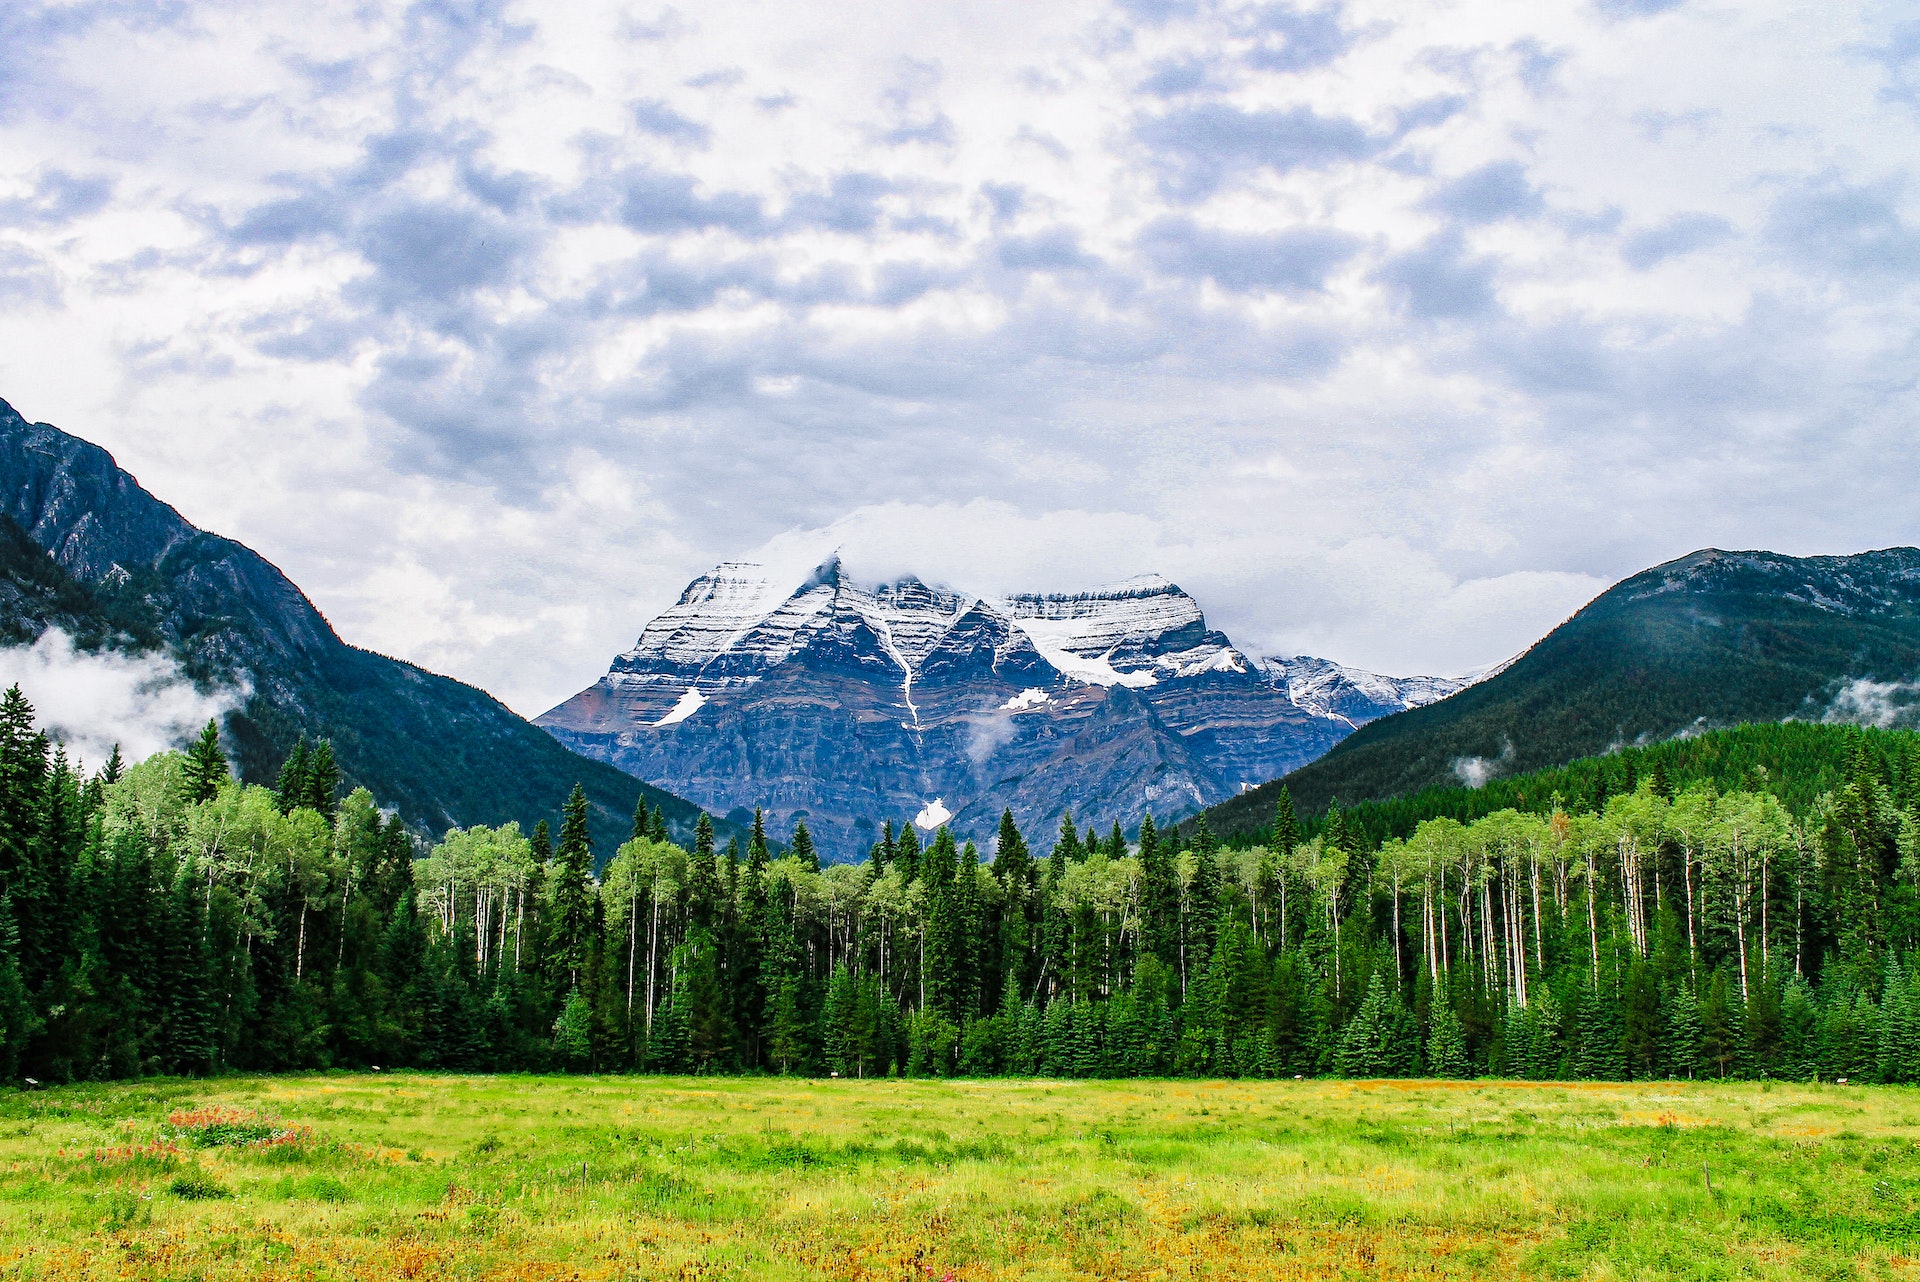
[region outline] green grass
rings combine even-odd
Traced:
[[[87,1086],[0,1096],[0,1276],[11,1278],[739,1278],[743,1279],[1232,1278],[1900,1278],[1920,1276],[1920,1090],[1782,1085],[1258,1082],[889,1082],[338,1074]]]

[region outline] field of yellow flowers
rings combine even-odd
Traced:
[[[1691,1083],[1543,1085],[1497,1082],[920,1082],[327,1074],[86,1086],[0,1096],[0,1277],[28,1279],[857,1279],[892,1282],[1108,1278],[1920,1278],[1920,1092],[1896,1088]]]

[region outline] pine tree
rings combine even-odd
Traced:
[[[307,787],[305,804],[331,821],[335,814],[338,794],[341,784],[341,776],[330,739],[320,739],[313,746],[307,763]]]
[[[1885,964],[1880,1012],[1879,1081],[1889,1083],[1913,1083],[1920,1074],[1920,1009],[1916,1009],[1914,986],[1895,958],[1890,953]]]
[[[1165,965],[1177,968],[1180,957],[1180,898],[1178,882],[1172,859],[1150,813],[1143,819],[1140,831],[1140,935],[1142,947]]]
[[[1427,1070],[1433,1076],[1443,1078],[1464,1078],[1471,1075],[1471,1064],[1461,1026],[1450,1001],[1444,994],[1436,995],[1433,1003],[1427,1053]]]
[[[689,978],[682,972],[676,969],[666,1000],[656,1014],[648,1044],[648,1067],[656,1071],[681,1072],[689,1068],[690,1034],[687,1012],[689,1001]]]
[[[23,976],[19,960],[19,936],[8,897],[0,892],[0,1079],[15,1079],[29,1042],[42,1026],[42,1021],[35,1010]]]
[[[1709,980],[1699,1005],[1700,1053],[1703,1069],[1717,1078],[1725,1078],[1733,1074],[1741,1059],[1742,1028],[1737,1001],[1738,995],[1724,968],[1716,968]]]
[[[1619,1004],[1603,985],[1588,985],[1579,1009],[1579,1033],[1572,1074],[1578,1078],[1594,1080],[1619,1080],[1626,1075],[1619,1015]]]
[[[592,1012],[590,1004],[578,987],[571,990],[553,1029],[553,1051],[558,1062],[568,1069],[579,1071],[587,1066],[592,1057]]]
[[[99,777],[102,784],[110,786],[120,781],[124,774],[125,767],[120,744],[115,742]]]
[[[853,1033],[858,995],[855,980],[843,963],[836,966],[829,982],[821,1020],[821,1042],[828,1069],[843,1076],[857,1076],[855,1062],[857,1050]]]
[[[895,841],[893,851],[888,860],[900,868],[903,882],[910,883],[920,877],[921,848],[917,832],[913,824],[909,823],[903,826]]]
[[[1649,771],[1649,790],[1653,795],[1669,801],[1673,799],[1673,789],[1664,757],[1656,756]]]
[[[703,930],[712,930],[718,923],[721,910],[721,894],[715,855],[714,830],[709,816],[703,811],[696,820],[694,849],[691,853],[688,866],[687,909],[690,925]]]
[[[766,1041],[768,1059],[783,1076],[804,1064],[807,1052],[806,1023],[801,1001],[801,981],[797,975],[788,974],[780,977],[770,999],[769,1029]]]
[[[588,803],[582,787],[576,784],[565,805],[559,844],[555,854],[549,892],[553,917],[550,959],[555,967],[555,978],[570,990],[577,989],[592,935],[592,909],[595,899],[590,888],[593,858],[588,822]]]
[[[1646,962],[1636,958],[1629,965],[1619,1000],[1624,1039],[1624,1060],[1628,1073],[1637,1079],[1654,1077],[1658,1066],[1663,1023],[1660,1006],[1660,986],[1653,967]]]
[[[723,1071],[728,1067],[733,1045],[728,996],[722,986],[719,970],[719,951],[714,940],[703,931],[694,931],[681,951],[675,967],[685,975],[684,1009],[687,1031],[687,1059],[690,1067],[699,1073]]]
[[[1063,812],[1059,833],[1052,854],[1053,861],[1058,864],[1077,861],[1082,857],[1083,847],[1070,812]]]
[[[927,887],[925,985],[928,1008],[945,1011],[950,1019],[967,1015],[962,989],[961,954],[965,944],[962,906],[958,901],[956,882],[961,871],[952,831],[942,826],[928,850],[922,866],[922,877]]]
[[[1673,1077],[1691,1079],[1701,1075],[1702,1033],[1698,1002],[1691,987],[1683,983],[1676,987],[1668,1007],[1665,1036],[1662,1046],[1661,1059],[1664,1070]]]
[[[812,836],[803,820],[796,820],[791,843],[792,852],[803,868],[815,872],[820,871],[820,864]]]
[[[282,764],[275,787],[281,814],[287,814],[305,802],[309,792],[309,748],[306,736],[302,734]]]
[[[1290,789],[1282,783],[1276,801],[1275,822],[1272,839],[1272,848],[1283,857],[1300,844],[1301,834]]]
[[[1003,809],[996,840],[993,869],[1000,882],[1002,893],[1000,956],[1002,994],[1012,991],[1027,993],[1037,979],[1039,931],[1042,906],[1037,890],[1035,865],[1027,844],[1009,809]]]
[[[227,757],[220,746],[218,724],[210,719],[189,751],[183,782],[184,797],[190,804],[213,800],[220,788],[231,780]]]

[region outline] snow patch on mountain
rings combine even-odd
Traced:
[[[706,704],[707,699],[696,686],[689,686],[669,712],[659,719],[652,723],[655,727],[663,727],[673,725],[685,720]]]
[[[930,830],[936,829],[951,820],[952,814],[944,804],[942,798],[935,798],[924,807],[915,817],[914,822],[917,827]]]
[[[1081,642],[1084,633],[1073,620],[1016,620],[1016,625],[1025,633],[1044,659],[1068,678],[1089,684],[1110,687],[1148,688],[1158,683],[1152,668],[1130,672],[1119,672],[1110,661],[1117,646],[1110,646],[1101,653],[1083,654],[1074,647]]]
[[[1049,697],[1045,691],[1037,688],[1026,688],[1002,704],[999,710],[1016,713],[1039,708],[1049,702]]]
[[[1354,726],[1387,714],[1429,704],[1457,692],[1470,682],[1462,679],[1426,676],[1394,677],[1375,674],[1311,656],[1265,657],[1258,664],[1298,707],[1316,715],[1337,719]]]

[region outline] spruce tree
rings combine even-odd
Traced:
[[[1059,833],[1052,854],[1052,859],[1058,863],[1078,861],[1082,857],[1083,847],[1070,812],[1063,812]]]
[[[844,964],[836,965],[829,983],[821,1020],[821,1039],[822,1051],[829,1070],[848,1077],[858,1076],[855,1063],[857,1049],[854,1043],[853,1031],[858,995],[855,980]]]
[[[1009,808],[1003,810],[996,841],[993,869],[1002,889],[1000,960],[1002,972],[1000,979],[1002,993],[1012,991],[1027,992],[1037,977],[1039,932],[1042,906],[1037,890],[1036,868],[1027,844]]]
[[[1636,957],[1629,965],[1619,998],[1620,1018],[1623,1026],[1625,1066],[1629,1075],[1638,1078],[1652,1078],[1657,1073],[1663,1024],[1659,982],[1652,965]]]
[[[334,817],[341,777],[330,740],[320,738],[313,747],[307,763],[307,789],[304,804],[330,820]]]
[[[1139,932],[1143,948],[1165,965],[1177,966],[1179,962],[1180,898],[1178,882],[1172,860],[1150,813],[1142,821],[1140,832],[1140,852],[1141,876],[1139,893],[1140,915]]]
[[[1911,1084],[1920,1074],[1920,1010],[1916,1004],[1914,988],[1904,969],[1890,952],[1885,964],[1880,1012],[1880,1038],[1877,1078],[1886,1083]]]
[[[577,989],[592,935],[592,910],[595,899],[591,892],[593,857],[588,821],[588,803],[582,787],[576,784],[565,805],[559,844],[554,857],[549,888],[552,923],[550,959],[555,968],[556,983],[564,982],[566,990]]]
[[[575,1071],[583,1069],[589,1064],[592,1054],[592,1011],[587,999],[577,987],[571,990],[553,1029],[553,1051],[556,1059],[562,1066]]]
[[[1391,1033],[1387,1009],[1388,999],[1381,976],[1377,970],[1370,976],[1365,997],[1342,1031],[1335,1060],[1335,1069],[1341,1076],[1353,1078],[1371,1078],[1389,1075],[1392,1056],[1389,1041]]]
[[[814,872],[820,871],[820,863],[812,836],[803,820],[796,820],[791,842],[792,853],[804,869]]]
[[[282,764],[276,783],[276,792],[281,813],[286,814],[306,802],[309,791],[308,741],[303,733]]]
[[[182,784],[185,800],[191,804],[212,800],[221,786],[229,782],[231,778],[227,758],[220,745],[217,722],[210,720],[189,750]]]
[[[721,894],[716,863],[713,825],[708,815],[703,811],[696,820],[694,848],[688,862],[687,910],[691,926],[710,931],[718,922],[721,909]]]
[[[1781,1003],[1782,1044],[1779,1074],[1798,1081],[1810,1080],[1819,1070],[1819,1007],[1812,989],[1799,977],[1792,977],[1784,987]]]
[[[0,1079],[12,1081],[18,1075],[21,1063],[30,1041],[44,1024],[35,1009],[23,975],[18,953],[20,940],[9,899],[5,893],[0,892]]]
[[[1626,1076],[1618,1003],[1604,985],[1590,985],[1586,989],[1579,1010],[1578,1042],[1573,1065],[1573,1075],[1578,1078],[1593,1080],[1618,1080]]]
[[[1648,780],[1650,792],[1655,796],[1671,801],[1673,797],[1673,790],[1664,756],[1655,756],[1649,772]]]
[[[893,851],[888,861],[899,866],[903,882],[910,883],[920,877],[921,848],[916,828],[912,823],[906,823],[895,840]]]
[[[1449,1000],[1443,993],[1436,995],[1433,1004],[1427,1052],[1427,1071],[1433,1076],[1443,1078],[1464,1078],[1471,1075],[1471,1066],[1461,1026]]]
[[[1300,844],[1301,835],[1294,804],[1289,788],[1282,783],[1276,800],[1275,821],[1271,843],[1273,849],[1282,856],[1288,855]]]
[[[925,974],[923,978],[928,1008],[944,1011],[951,1019],[966,1015],[961,990],[961,954],[964,938],[961,906],[957,901],[958,854],[950,828],[941,827],[928,850],[922,866],[922,877],[927,889]]]
[[[1702,1032],[1697,999],[1690,985],[1681,982],[1675,989],[1669,1004],[1661,1056],[1662,1067],[1673,1078],[1693,1079],[1701,1074]]]
[[[1725,1078],[1733,1074],[1740,1061],[1743,1038],[1737,992],[1724,968],[1716,968],[1709,980],[1699,1005],[1700,1053],[1703,1070],[1716,1077]]]
[[[796,974],[786,974],[779,977],[770,999],[769,1027],[766,1042],[766,1052],[771,1065],[784,1075],[805,1064],[807,1050],[806,1025],[801,996],[801,981]]]
[[[666,999],[656,1014],[648,1046],[648,1068],[663,1072],[681,1072],[689,1068],[690,1034],[687,1012],[689,1004],[689,977],[680,969],[675,967]]]

